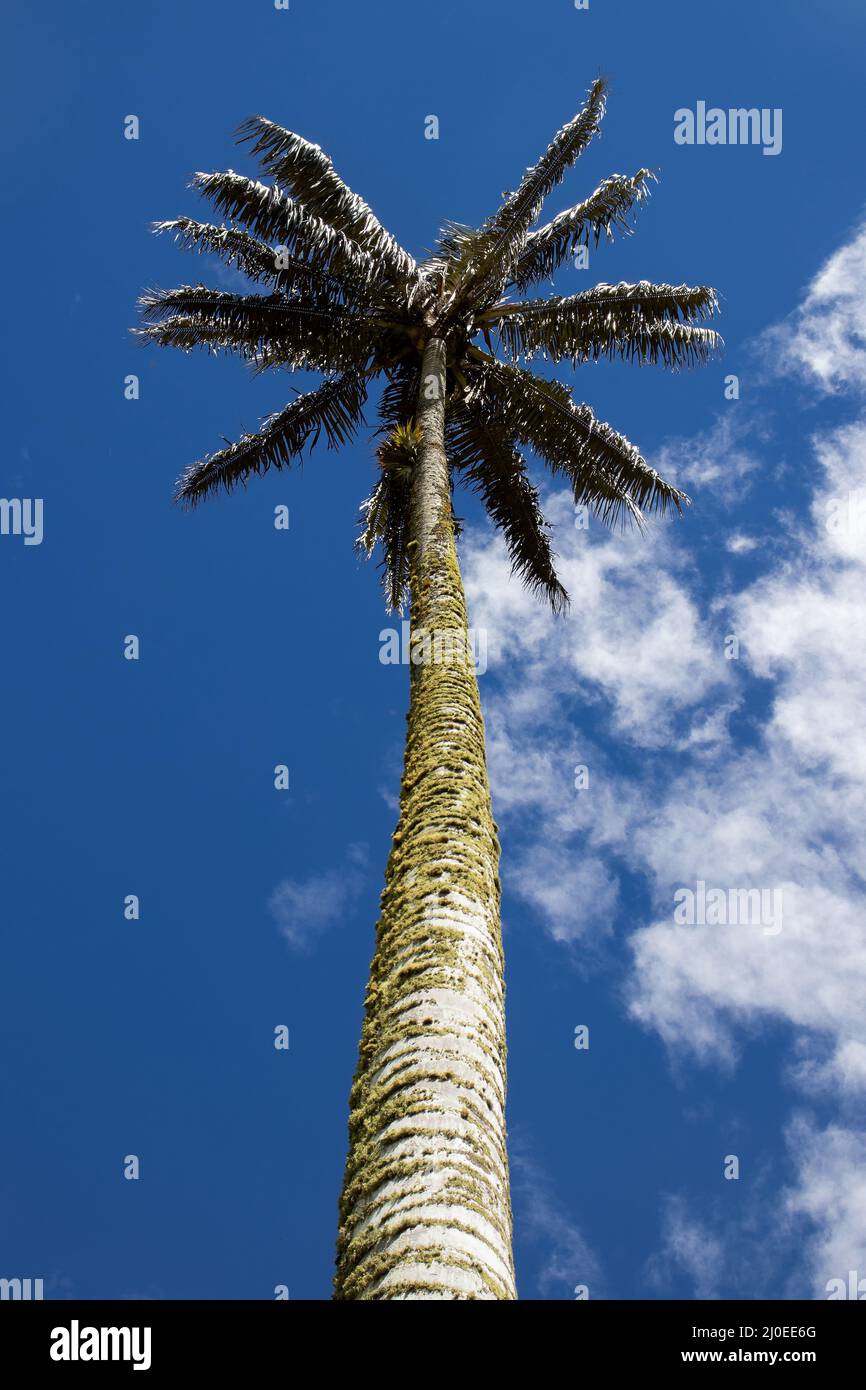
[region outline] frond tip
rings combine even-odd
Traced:
[[[451,228],[452,255],[458,256],[456,300],[463,305],[471,291],[476,299],[497,293],[509,279],[516,261],[524,251],[530,227],[540,214],[545,199],[562,180],[569,169],[580,157],[599,129],[605,112],[607,83],[598,78],[588,92],[585,104],[578,114],[557,132],[546,151],[534,166],[527,170],[517,189],[507,195],[498,210],[475,232]]]
[[[314,447],[323,431],[330,448],[340,447],[348,441],[362,422],[366,390],[362,379],[351,373],[327,380],[317,389],[299,396],[283,409],[267,418],[258,432],[245,435],[235,443],[188,468],[178,481],[175,499],[193,507],[222,488],[227,491],[245,482],[251,473],[262,474],[271,467],[280,468],[287,466],[300,455],[306,446]]]
[[[279,295],[242,295],[212,290],[200,285],[146,292],[139,301],[145,326],[135,331],[141,338],[188,351],[197,346],[233,353],[260,366],[277,365],[331,372],[351,366],[361,369],[372,351],[377,322],[368,311],[356,311],[345,306]]]
[[[574,364],[616,357],[641,364],[659,362],[672,369],[704,364],[723,345],[719,334],[701,324],[718,309],[716,293],[711,287],[673,286],[642,281],[635,284],[601,285],[566,298],[558,296],[497,305],[483,316],[482,324],[496,329],[510,357],[530,359],[538,353],[555,362],[568,358]]]
[[[532,284],[545,279],[551,279],[555,271],[575,254],[579,247],[589,245],[592,240],[597,246],[603,234],[609,240],[613,240],[615,227],[628,236],[633,230],[629,216],[649,195],[649,181],[657,181],[656,176],[650,169],[640,169],[634,176],[614,175],[604,180],[587,199],[555,217],[551,222],[529,234],[525,248],[511,274],[511,281],[522,293]]]

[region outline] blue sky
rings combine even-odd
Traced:
[[[406,670],[378,662],[383,613],[375,572],[353,554],[357,508],[373,476],[368,438],[185,515],[169,502],[177,473],[286,402],[285,384],[225,362],[135,347],[128,334],[140,290],[225,275],[148,233],[151,220],[208,212],[185,185],[194,169],[253,168],[231,138],[241,119],[259,112],[319,143],[410,252],[424,253],[444,218],[479,222],[576,109],[599,71],[612,83],[604,131],[547,206],[553,214],[612,174],[651,165],[661,176],[636,230],[557,279],[563,293],[621,278],[716,284],[726,357],[697,375],[602,364],[576,373],[574,390],[695,496],[691,515],[640,540],[575,529],[568,500],[547,490],[573,611],[555,623],[509,579],[502,551],[467,498],[464,560],[474,625],[488,632],[491,665],[481,680],[503,857],[516,1255],[520,1296],[562,1300],[585,1282],[595,1298],[822,1295],[827,1280],[866,1267],[863,849],[864,535],[854,504],[866,485],[866,267],[860,82],[866,15],[856,0],[735,0],[723,7],[613,0],[407,5],[217,3],[22,7],[7,24],[3,202],[7,230],[4,497],[44,499],[43,544],[3,534],[3,907],[0,1276],[44,1277],[49,1297],[269,1298],[280,1283],[296,1298],[328,1298],[349,1089],[400,767]],[[674,112],[697,104],[783,109],[783,151],[674,144]],[[784,929],[675,925],[673,893],[696,883],[784,892]],[[141,897],[140,921],[123,920],[126,894]],[[275,764],[290,767],[290,791],[273,789]],[[123,660],[125,635],[140,637],[140,661]],[[140,1156],[140,1180],[123,1179],[125,1155]],[[289,1052],[273,1050],[276,1025],[290,1027]],[[126,374],[140,376],[140,400],[124,400]],[[575,1025],[590,1026],[589,1051],[573,1048]],[[277,504],[291,508],[288,532],[272,527]],[[122,138],[126,115],[140,117],[140,139]],[[724,378],[739,376],[740,400],[725,401]],[[725,1155],[740,1158],[739,1180],[723,1178]],[[590,768],[589,789],[573,788],[577,763]]]

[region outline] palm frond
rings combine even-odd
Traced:
[[[416,409],[421,376],[420,363],[407,360],[391,370],[381,394],[378,410],[381,426],[380,433],[390,434],[402,424],[413,417]]]
[[[421,444],[421,432],[412,420],[397,425],[382,442],[377,451],[380,473],[372,494],[361,504],[362,533],[355,544],[368,559],[379,544],[382,551],[382,580],[388,611],[402,611],[408,601],[411,569],[408,549],[412,474]]]
[[[470,488],[480,496],[495,527],[502,532],[514,573],[520,577],[530,590],[546,597],[554,613],[562,611],[568,605],[568,596],[556,573],[548,526],[542,514],[537,491],[528,478],[525,461],[513,442],[506,425],[488,419],[466,402],[456,402],[449,411],[446,428],[446,441],[450,462]]]
[[[288,255],[314,261],[321,272],[329,274],[347,274],[361,283],[380,283],[385,277],[385,268],[343,233],[334,229],[280,190],[230,171],[194,174],[191,186],[203,194],[222,215],[250,230],[263,241],[276,243],[285,248]]]
[[[286,299],[282,296],[237,295],[200,286],[183,286],[172,290],[147,292],[139,301],[146,326],[136,331],[138,336],[163,346],[175,346],[188,350],[195,346],[208,346],[210,350],[234,352],[257,363],[310,369],[328,372],[365,364],[373,348],[379,321],[371,315],[340,306]]]
[[[446,242],[456,260],[455,297],[459,305],[465,302],[470,293],[476,302],[490,294],[496,294],[507,281],[514,265],[524,250],[530,227],[539,215],[545,199],[583,152],[599,128],[605,112],[606,84],[599,78],[589,90],[585,105],[577,115],[557,132],[546,152],[536,164],[527,170],[516,191],[507,195],[500,207],[477,231],[469,232],[451,226]]]
[[[665,514],[670,508],[680,514],[690,499],[651,468],[635,446],[604,422],[597,419],[588,405],[574,403],[570,391],[559,382],[549,381],[517,366],[501,364],[489,357],[477,368],[468,393],[468,404],[480,412],[485,419],[501,423],[513,437],[544,460],[554,474],[568,478],[576,504],[589,506],[608,526],[631,519],[642,528],[645,512]]]
[[[278,412],[265,419],[260,430],[253,434],[246,434],[235,443],[188,468],[177,482],[176,498],[193,506],[222,488],[227,491],[245,481],[251,473],[262,474],[271,467],[278,468],[289,466],[308,444],[313,449],[324,431],[329,448],[342,447],[363,423],[363,408],[366,398],[366,387],[363,378],[351,372],[325,380],[317,389],[299,396]]]
[[[556,362],[568,357],[575,364],[604,357],[619,357],[640,362],[661,362],[670,367],[703,364],[723,343],[718,333],[694,324],[711,316],[718,306],[715,291],[708,287],[671,286],[641,282],[637,284],[601,285],[576,295],[498,305],[480,318],[483,325],[496,327],[505,350],[513,357],[531,358],[538,352]]]
[[[511,274],[510,280],[522,294],[532,284],[551,277],[564,262],[571,259],[580,246],[589,246],[591,239],[597,246],[603,234],[609,240],[613,239],[615,227],[628,236],[633,230],[628,216],[649,196],[649,183],[656,180],[656,175],[648,169],[640,169],[634,176],[613,175],[603,181],[588,198],[563,212],[545,225],[529,233],[525,247]]]
[[[275,251],[266,243],[242,229],[200,222],[187,216],[153,223],[151,229],[156,234],[170,234],[182,249],[216,255],[228,265],[236,268],[254,281],[269,281],[276,283],[277,275]]]
[[[251,153],[259,158],[263,169],[283,187],[288,188],[301,203],[324,222],[347,237],[371,256],[382,261],[387,267],[390,278],[397,284],[403,284],[415,271],[415,262],[378,220],[368,205],[348,187],[337,173],[331,160],[320,147],[259,115],[243,123],[239,130],[240,141],[250,143]]]
[[[181,248],[203,254],[214,254],[255,282],[265,282],[286,295],[301,294],[314,302],[331,303],[350,302],[354,305],[369,304],[373,301],[367,283],[348,274],[332,275],[324,273],[316,263],[289,257],[283,248],[277,248],[238,228],[199,222],[187,216],[155,223],[151,229],[158,234],[171,234]]]

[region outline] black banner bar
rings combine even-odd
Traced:
[[[0,1372],[48,1373],[51,1379],[73,1376],[99,1376],[100,1370],[154,1379],[186,1372],[225,1375],[257,1364],[299,1370],[298,1352],[315,1356],[317,1367],[359,1357],[359,1339],[388,1337],[388,1360],[394,1351],[390,1338],[456,1331],[460,1336],[464,1363],[467,1336],[481,1335],[476,1345],[479,1364],[492,1350],[486,1336],[495,1328],[494,1353],[508,1348],[511,1333],[525,1346],[529,1328],[557,1337],[558,1357],[571,1345],[575,1372],[585,1363],[614,1372],[637,1369],[649,1373],[709,1365],[807,1366],[820,1374],[861,1367],[866,1312],[844,1300],[767,1302],[747,1301],[575,1301],[555,1315],[548,1303],[525,1301],[501,1306],[493,1325],[481,1309],[457,1324],[416,1319],[398,1310],[387,1314],[356,1311],[350,1304],[322,1302],[120,1301],[33,1301],[0,1302]],[[432,1343],[419,1369],[426,1383],[436,1371]],[[410,1379],[411,1362],[406,1362],[400,1379]],[[452,1362],[443,1360],[443,1373],[452,1374]],[[544,1341],[545,1357],[555,1349]]]

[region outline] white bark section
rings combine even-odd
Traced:
[[[491,946],[489,906],[466,899],[468,911],[444,910],[431,903],[422,916],[433,930],[426,941],[435,948],[435,929],[444,925],[461,931],[453,989],[443,985],[404,994],[395,1000],[395,1012],[412,1037],[397,1036],[377,1054],[369,1069],[369,1086],[387,1091],[390,1083],[417,1076],[401,1093],[404,1107],[422,1105],[406,1119],[397,1117],[382,1127],[378,1147],[399,1171],[367,1191],[354,1230],[354,1241],[376,1241],[372,1250],[398,1262],[364,1290],[364,1298],[436,1298],[429,1285],[441,1285],[440,1297],[452,1299],[514,1297],[514,1281],[509,1244],[508,1177],[504,1145],[505,1079],[501,1048],[502,991],[497,978],[498,962]],[[396,965],[418,958],[418,948],[396,953]]]

